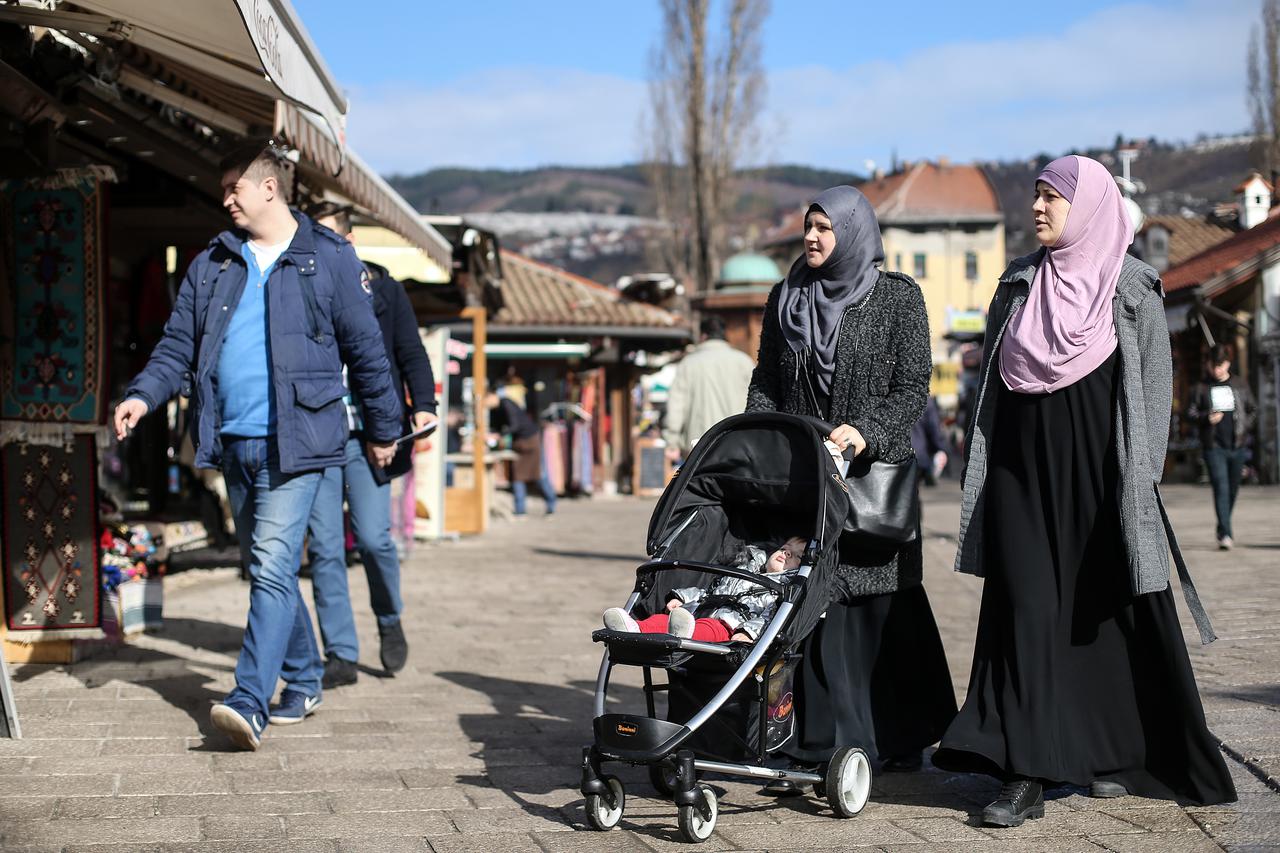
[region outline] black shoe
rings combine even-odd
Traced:
[[[882,773],[895,773],[918,772],[923,768],[923,756],[921,752],[907,754],[888,757],[884,759],[881,769]]]
[[[389,626],[379,625],[380,643],[380,659],[385,671],[389,673],[395,673],[403,669],[407,661],[408,647],[403,630],[399,622]]]
[[[1027,819],[1038,819],[1044,816],[1043,790],[1040,783],[1029,779],[1018,779],[1004,784],[996,800],[986,807],[983,812],[983,824],[988,826],[1005,827],[1014,827],[1022,825]]]
[[[1128,790],[1121,784],[1117,782],[1101,780],[1094,780],[1089,787],[1089,796],[1092,798],[1114,798],[1126,796],[1129,794]]]
[[[329,689],[356,683],[358,676],[358,668],[355,662],[346,660],[331,654],[327,659],[324,668],[324,673],[322,679],[322,688]]]

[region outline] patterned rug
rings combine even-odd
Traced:
[[[90,435],[77,435],[68,448],[12,443],[0,447],[0,522],[3,534],[5,624],[13,640],[34,641],[72,637],[101,636],[100,604],[101,579],[99,574],[95,438]]]
[[[0,334],[4,351],[0,359],[0,419],[96,425],[105,418],[104,316],[103,185],[96,177],[63,176],[49,181],[0,181],[0,235],[7,235],[3,270],[0,274],[0,314],[9,315]]]

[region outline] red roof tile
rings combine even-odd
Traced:
[[[627,298],[611,288],[556,267],[536,261],[508,250],[502,250],[504,307],[490,321],[497,326],[574,326],[593,327],[614,326],[667,329],[682,326],[679,316],[660,308]]]
[[[1168,259],[1171,268],[1233,236],[1236,232],[1231,229],[1209,222],[1202,218],[1194,218],[1177,215],[1161,215],[1147,217],[1143,229],[1143,233],[1156,226],[1161,227],[1169,232]]]
[[[1274,215],[1253,228],[1237,233],[1233,236],[1165,271],[1162,277],[1166,292],[1171,292],[1197,286],[1248,261],[1280,244],[1280,216]]]
[[[894,174],[855,185],[865,195],[875,208],[878,219],[885,224],[936,220],[973,219],[997,221],[1002,218],[1001,208],[994,188],[981,168],[975,165],[943,165],[922,161]],[[775,227],[767,231],[760,244],[767,246],[801,239],[806,210],[802,210],[789,215]]]

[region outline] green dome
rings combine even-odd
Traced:
[[[722,265],[718,282],[722,285],[758,283],[774,283],[781,279],[782,275],[776,263],[767,256],[751,253],[741,253],[731,257]]]

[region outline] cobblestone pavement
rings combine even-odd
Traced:
[[[639,558],[652,502],[622,499],[565,502],[555,518],[502,523],[485,538],[418,547],[404,572],[411,665],[394,679],[365,668],[357,685],[328,692],[318,713],[299,726],[271,728],[257,753],[233,752],[208,722],[208,705],[229,690],[248,592],[231,571],[189,572],[168,580],[165,631],[73,667],[18,666],[13,673],[25,740],[0,742],[0,850],[9,851],[446,851],[670,850],[679,843],[674,806],[651,795],[641,771],[625,769],[629,802],[619,831],[587,831],[577,787],[580,749],[590,739],[590,697],[600,650],[588,640],[603,607],[623,601]],[[811,798],[776,801],[759,796],[754,785],[723,781],[719,825],[706,850],[879,849],[890,851],[1141,851],[1280,850],[1280,630],[1274,622],[1280,587],[1280,490],[1246,488],[1237,512],[1238,548],[1229,554],[1212,550],[1212,515],[1207,487],[1169,488],[1170,509],[1221,640],[1191,652],[1212,728],[1223,741],[1241,799],[1233,806],[1181,809],[1170,803],[1132,798],[1090,800],[1077,791],[1054,791],[1043,818],[1012,830],[983,830],[974,819],[995,788],[990,780],[931,771],[876,778],[871,802],[858,817],[841,821]],[[958,692],[966,680],[981,582],[949,572],[959,507],[957,489],[946,485],[926,493],[927,585],[944,635]],[[351,573],[366,665],[377,661],[376,635],[359,569]],[[632,678],[615,694],[634,705],[640,696]]]

